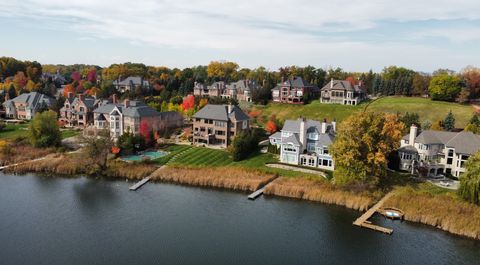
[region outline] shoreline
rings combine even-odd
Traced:
[[[265,187],[265,195],[336,205],[361,212],[365,211],[381,198],[381,194],[361,193],[356,193],[336,187],[323,180],[318,179],[282,177],[257,171],[238,168],[216,168],[202,169],[179,167],[167,167],[161,168],[152,165],[134,164],[115,161],[110,163],[105,175],[95,175],[78,171],[82,167],[81,163],[75,165],[74,170],[66,165],[65,160],[71,158],[60,155],[53,161],[49,159],[27,163],[4,170],[6,174],[44,173],[50,176],[55,175],[63,178],[80,177],[99,177],[114,180],[120,180],[137,181],[150,175],[152,183],[168,183],[196,187],[218,189],[245,193],[254,191],[268,183]],[[401,194],[387,200],[384,206],[391,206],[399,208],[405,211],[405,220],[430,226],[450,233],[457,236],[463,236],[475,240],[480,240],[480,227],[465,226],[471,229],[461,229],[431,212],[423,207],[408,203],[409,199],[418,198],[413,194]],[[472,212],[480,219],[480,209],[472,204],[468,213],[460,212],[455,213],[456,220],[462,219],[468,223],[469,218],[472,218]],[[454,207],[463,202],[454,201],[449,203]],[[451,215],[451,211],[449,207],[446,216]],[[430,200],[434,201],[439,198],[432,196]],[[48,160],[48,164],[43,163]]]

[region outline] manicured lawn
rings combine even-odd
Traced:
[[[256,153],[244,160],[236,162],[232,160],[230,153],[228,151],[224,150],[211,149],[202,147],[180,146],[173,145],[162,150],[170,152],[169,155],[153,161],[160,164],[164,164],[168,162],[168,165],[173,166],[196,168],[219,167],[237,167],[261,171],[266,173],[277,174],[290,177],[305,176],[309,174],[287,170],[272,168],[265,166],[266,163],[274,162],[278,162],[274,155],[270,154],[266,154]],[[185,152],[170,162],[171,158],[184,150]],[[309,177],[319,178],[315,174]]]
[[[26,137],[28,132],[27,127],[28,129],[28,124],[26,123],[24,124],[7,124],[5,128],[1,131],[0,132],[0,139],[12,139],[18,137]]]
[[[443,119],[451,109],[456,119],[456,127],[464,127],[474,112],[473,107],[456,103],[435,101],[423,98],[401,97],[386,97],[373,102],[368,106],[368,110],[377,111],[383,111],[393,113],[398,113],[413,112],[418,113],[422,122],[427,120],[433,123],[438,120]],[[312,119],[321,120],[325,118],[332,120],[335,118],[340,122],[356,112],[363,111],[367,105],[366,102],[356,106],[348,106],[333,104],[321,104],[317,99],[311,103],[306,105],[295,105],[271,103],[266,106],[254,106],[253,109],[261,111],[263,116],[267,119],[274,113],[280,120],[291,119],[296,119],[301,116]]]
[[[76,136],[80,134],[80,131],[72,130],[62,130],[61,133],[61,138],[64,139]]]

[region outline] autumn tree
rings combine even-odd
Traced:
[[[226,81],[228,82],[232,80],[237,71],[239,67],[237,63],[233,62],[225,61],[213,61],[208,65],[207,69],[208,77],[212,79],[217,81],[221,80]]]
[[[145,139],[145,143],[148,145],[150,145],[151,144],[153,139],[152,134],[153,134],[149,124],[147,120],[142,120],[140,124],[140,129],[139,127],[140,133],[140,135]]]
[[[44,147],[59,146],[61,141],[61,136],[57,120],[57,114],[52,111],[47,111],[36,114],[29,125],[28,137],[32,146],[39,147]]]
[[[431,78],[429,75],[418,73],[417,73],[413,76],[412,83],[412,88],[413,86],[412,94],[415,96],[422,96],[428,94],[428,89],[430,82]]]
[[[480,97],[480,68],[471,66],[467,66],[467,67],[463,69],[460,73],[460,74],[464,81],[466,87],[464,88],[468,91],[468,95],[470,99],[475,99]]]
[[[398,148],[403,134],[404,124],[400,122],[397,115],[383,113],[365,112],[360,114],[356,114],[349,117],[340,124],[335,141],[330,148],[335,164],[336,169],[334,173],[334,179],[336,184],[345,185],[372,186],[378,183],[379,179],[386,176],[388,162],[387,158],[390,153]]]
[[[71,93],[72,93],[74,96],[76,92],[72,85],[68,84],[70,85],[66,85],[64,88],[63,92],[63,96],[66,98],[68,98],[70,92]]]
[[[111,151],[114,144],[111,138],[108,130],[99,131],[97,137],[84,137],[82,141],[84,144],[83,152],[85,159],[93,161],[92,165],[94,166],[93,173],[99,173],[107,169],[107,163],[108,157]]]
[[[460,178],[460,185],[458,193],[463,199],[471,203],[480,204],[480,152],[477,152],[475,155],[470,157],[465,164],[466,172],[464,172]]]
[[[467,131],[472,132],[476,134],[480,134],[480,119],[479,119],[477,114],[473,114],[472,118],[470,119],[469,123],[465,128],[464,130]]]
[[[28,80],[24,73],[24,72],[20,72],[22,71],[16,73],[13,79],[13,84],[15,88],[16,91],[20,91],[21,89],[25,88],[26,84],[27,84]]]
[[[265,128],[265,130],[271,134],[275,133],[277,131],[277,127],[275,123],[275,121],[269,120],[266,125]]]
[[[456,76],[443,73],[433,77],[430,82],[429,88],[429,92],[432,99],[435,100],[450,101],[454,101],[457,97],[461,89],[460,84],[461,80]]]

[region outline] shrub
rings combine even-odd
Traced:
[[[61,136],[57,120],[57,114],[52,111],[47,111],[36,114],[33,119],[29,126],[29,139],[31,144],[36,147],[46,147],[59,146],[61,141]]]

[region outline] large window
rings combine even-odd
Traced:
[[[308,143],[307,144],[307,151],[310,152],[315,152],[315,143],[310,143],[312,142]]]
[[[318,134],[315,132],[310,132],[312,133],[308,133],[308,139],[311,140],[318,140]]]
[[[295,147],[293,145],[289,144],[290,145],[285,145],[283,149],[284,151],[291,152],[295,152],[297,151]]]

